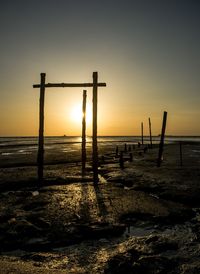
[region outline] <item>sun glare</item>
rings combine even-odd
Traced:
[[[83,117],[82,110],[82,106],[80,105],[74,105],[72,108],[70,113],[70,117],[73,122],[80,123],[82,122],[82,115]],[[92,110],[90,105],[88,104],[87,103],[86,112],[86,123],[89,124],[91,123],[92,117]]]

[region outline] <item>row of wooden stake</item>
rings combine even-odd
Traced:
[[[93,76],[93,83],[49,83],[47,85],[45,81],[46,75],[45,73],[41,73],[41,77],[40,84],[33,85],[34,88],[40,88],[40,94],[39,117],[39,131],[38,154],[37,160],[38,168],[38,178],[39,182],[43,181],[44,159],[44,108],[45,92],[45,88],[58,87],[93,87],[93,125],[92,148],[93,154],[92,152],[93,170],[93,178],[94,182],[98,182],[98,157],[97,134],[97,91],[98,87],[104,87],[107,85],[104,83],[98,83],[98,73],[94,71]],[[82,123],[82,172],[84,175],[86,164],[86,104],[87,92],[85,89],[83,92],[83,101],[82,110],[83,114]],[[165,132],[167,117],[167,113],[168,112],[164,111],[160,143],[159,148],[159,155],[157,164],[158,168],[161,164],[164,142]],[[152,146],[151,121],[149,117],[149,120],[150,146]],[[143,133],[143,123],[142,121],[141,126],[142,146],[144,142]]]

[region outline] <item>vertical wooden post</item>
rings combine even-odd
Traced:
[[[115,151],[116,157],[118,157],[118,152],[119,150],[117,145],[116,148],[116,153]]]
[[[127,152],[127,144],[125,142],[124,148],[124,152]]]
[[[120,168],[123,169],[124,169],[124,164],[123,151],[120,151],[120,155],[119,160]]]
[[[141,124],[141,136],[142,146],[144,144],[143,137],[143,121]]]
[[[98,183],[98,155],[97,138],[97,92],[98,74],[97,72],[93,72],[93,177],[94,183]]]
[[[45,73],[41,73],[40,92],[40,96],[39,115],[39,134],[38,153],[37,159],[38,169],[38,178],[39,182],[42,182],[43,178],[43,174],[44,156],[44,108],[45,90],[45,79],[46,75]]]
[[[183,162],[182,151],[182,143],[180,140],[179,144],[180,152],[180,166],[183,166]]]
[[[152,149],[152,138],[151,125],[151,120],[149,117],[148,121],[149,119],[149,128],[150,142],[150,146]]]
[[[83,96],[82,113],[82,174],[86,173],[85,172],[86,160],[86,105],[87,91],[85,90],[83,90]]]
[[[162,159],[163,153],[164,141],[165,133],[167,118],[167,113],[168,112],[164,111],[163,116],[163,121],[162,126],[161,137],[159,147],[159,152],[158,157],[157,166],[160,167]]]

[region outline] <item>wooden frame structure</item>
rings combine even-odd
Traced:
[[[98,83],[98,72],[93,72],[93,83],[47,83],[45,82],[46,74],[44,73],[39,74],[41,75],[40,84],[35,84],[34,83],[33,88],[40,88],[40,93],[39,116],[39,133],[38,154],[37,158],[38,172],[38,178],[39,182],[43,182],[43,178],[44,156],[44,110],[45,90],[47,88],[60,87],[64,88],[67,87],[71,88],[72,87],[92,87],[93,89],[93,127],[92,146],[93,150],[92,154],[93,166],[93,177],[94,183],[98,183],[98,158],[97,135],[97,113],[98,91],[98,87],[105,87],[107,83]]]

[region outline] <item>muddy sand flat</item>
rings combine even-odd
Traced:
[[[45,166],[45,180],[42,186],[37,186],[36,174],[37,170],[35,166],[4,167],[0,169],[0,253],[0,273],[148,273],[178,273],[185,274],[200,273],[200,168],[200,143],[185,143],[183,147],[183,161],[181,166],[178,143],[165,146],[163,163],[159,169],[156,164],[158,146],[144,153],[143,148],[130,148],[125,155],[126,161],[122,170],[119,166],[119,159],[111,148],[99,151],[104,157],[101,161],[99,180],[99,185],[92,184],[92,175],[90,163],[88,163],[86,174],[82,177],[80,163],[53,164]],[[133,153],[133,162],[129,161],[129,152]],[[59,163],[59,155],[56,156]]]

